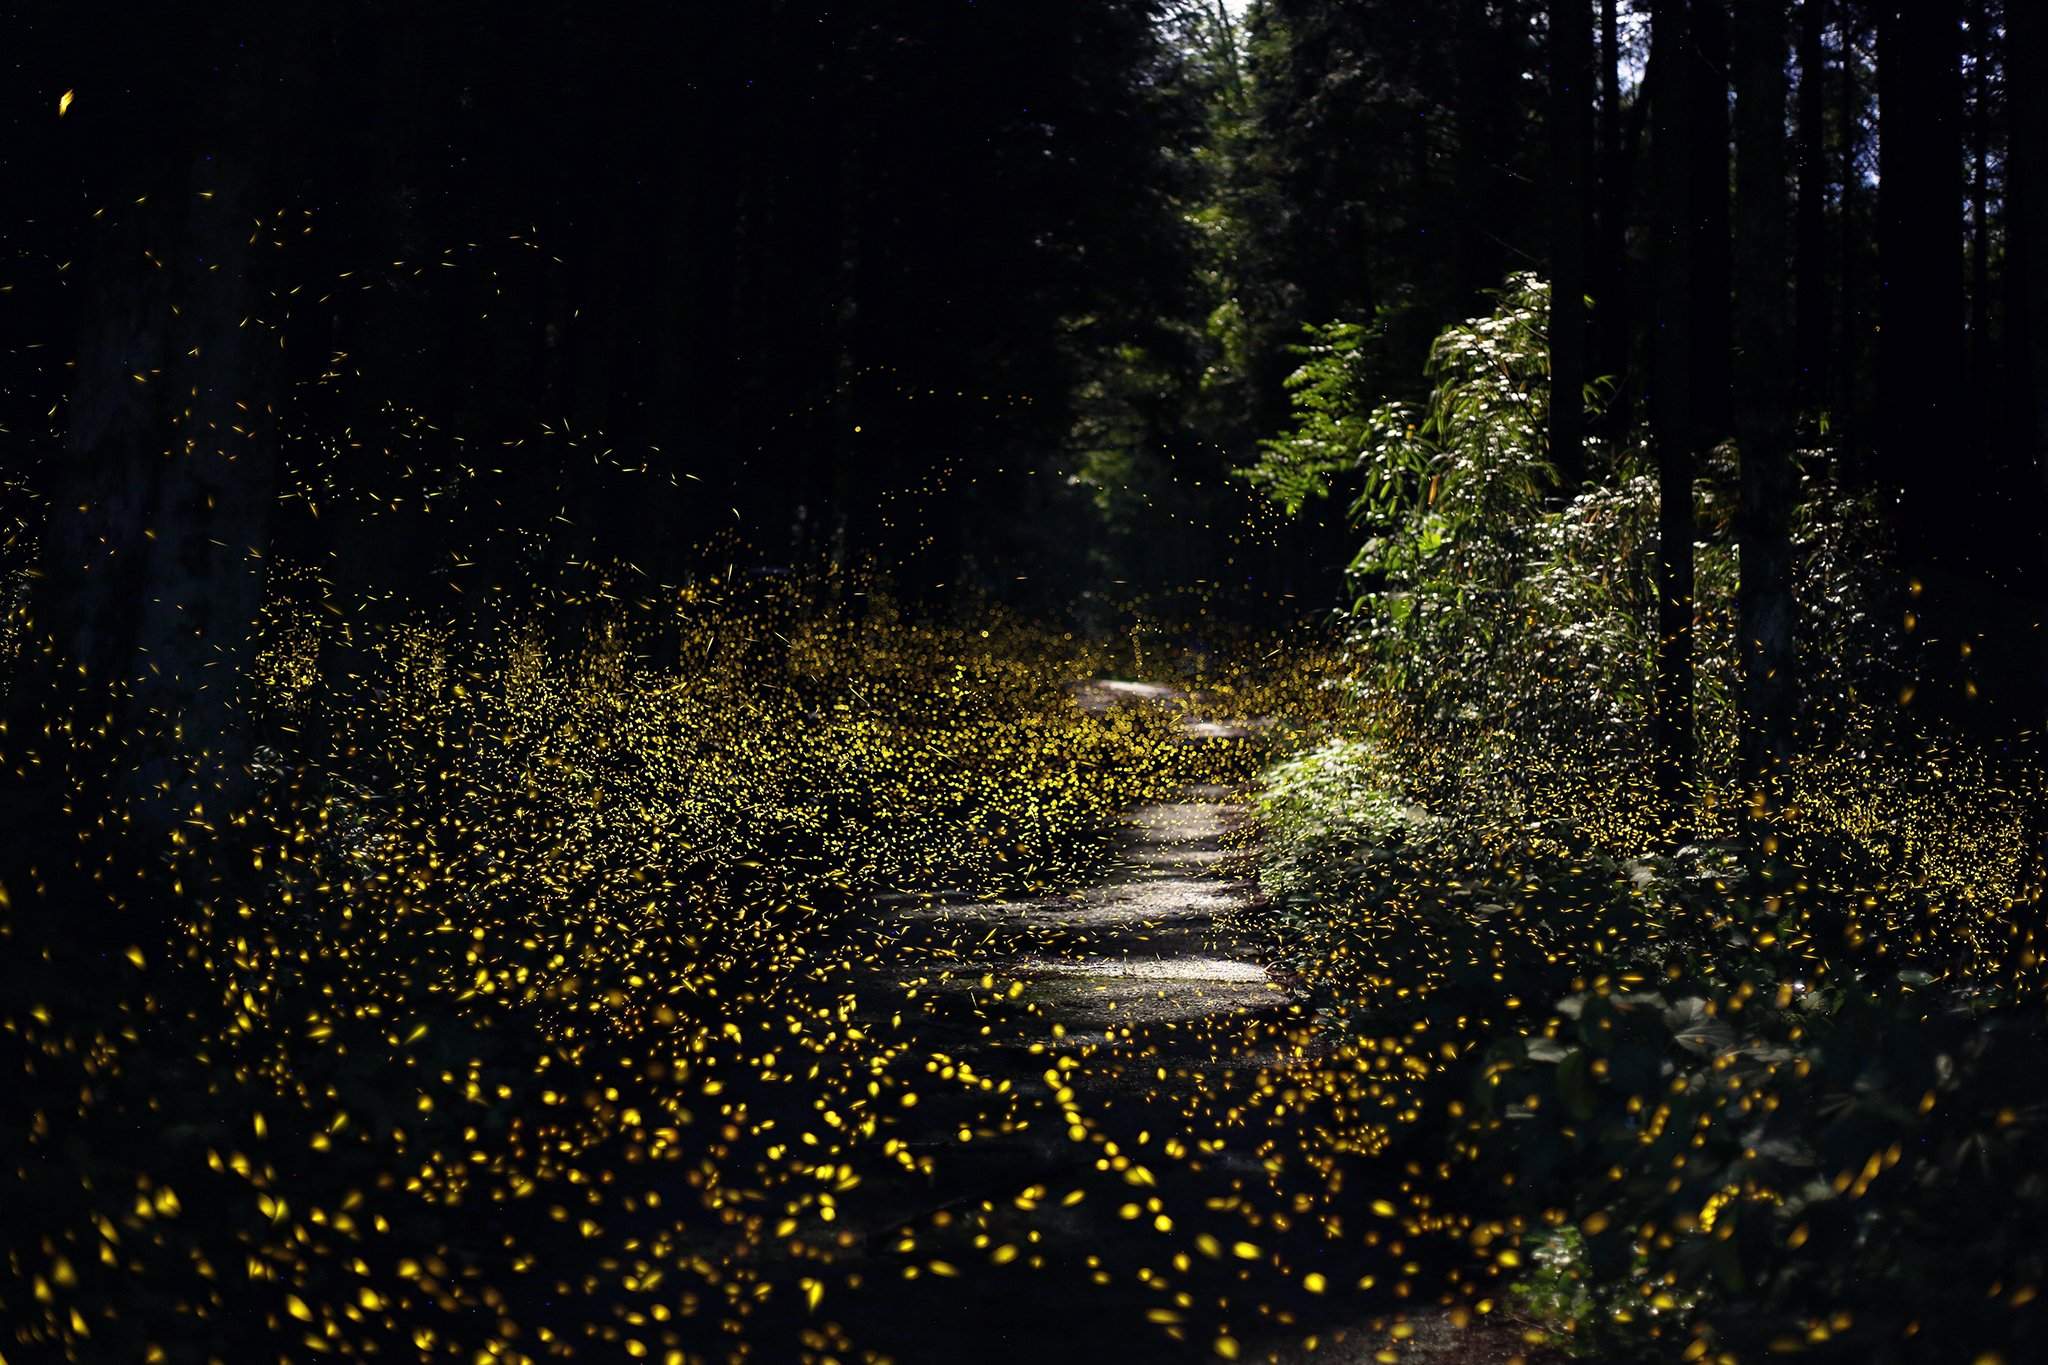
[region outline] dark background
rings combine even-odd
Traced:
[[[1746,403],[1732,236],[1743,206],[1733,168],[1731,9],[1720,2],[1266,0],[1233,32],[1210,5],[1146,0],[686,4],[27,5],[8,21],[4,420],[16,559],[44,566],[42,619],[107,668],[152,636],[138,602],[182,594],[184,618],[239,620],[288,565],[349,612],[436,597],[657,590],[721,566],[880,563],[909,595],[944,605],[985,594],[1099,625],[1123,597],[1193,589],[1218,609],[1265,619],[1341,599],[1342,511],[1283,526],[1231,478],[1284,423],[1301,326],[1341,317],[1375,325],[1383,390],[1414,395],[1427,340],[1514,269],[1557,270],[1561,292],[1594,297],[1580,369],[1616,386],[1606,436],[1623,439],[1653,402],[1651,350],[1673,305],[1666,211],[1684,197],[1688,431],[1700,449],[1734,435]],[[1997,0],[1816,0],[1783,9],[1787,114],[1781,192],[1788,417],[1847,487],[1878,489],[1943,649],[1969,639],[2016,715],[2037,714],[2042,485],[2027,199],[2029,17]],[[1562,83],[1557,34],[1581,44]]]

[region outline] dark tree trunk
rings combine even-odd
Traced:
[[[1599,143],[1604,164],[1609,170],[1603,178],[1603,188],[1610,192],[1619,182],[1619,177],[1613,174],[1613,167],[1622,155],[1621,118],[1619,0],[1600,0],[1600,52]],[[1606,207],[1610,213],[1614,207],[1611,203]]]
[[[1824,142],[1826,61],[1823,38],[1827,14],[1826,0],[1800,0],[1798,36],[1798,185],[1795,276],[1797,308],[1796,343],[1800,404],[1811,412],[1828,401],[1831,302],[1829,298],[1825,208],[1829,176]]]
[[[1457,103],[1453,115],[1456,140],[1454,170],[1456,198],[1459,204],[1481,203],[1486,181],[1486,156],[1478,107],[1490,96],[1485,88],[1487,76],[1482,54],[1487,15],[1484,0],[1459,0],[1455,41]],[[1470,306],[1469,294],[1491,283],[1481,262],[1485,254],[1476,215],[1460,214],[1457,220],[1454,266],[1459,305]]]
[[[60,690],[38,684],[19,703],[49,704],[80,687],[109,712],[120,737],[121,770],[110,796],[129,798],[139,828],[160,832],[201,804],[213,809],[243,791],[248,732],[237,691],[249,669],[276,493],[276,453],[269,377],[279,338],[256,318],[264,291],[255,275],[258,246],[249,228],[260,212],[245,156],[216,143],[192,158],[189,168],[103,231],[90,272],[63,471],[52,498],[53,511],[34,613],[47,627],[45,658],[68,676]]]
[[[1551,454],[1567,496],[1584,474],[1584,388],[1587,377],[1586,255],[1588,150],[1591,139],[1591,24],[1584,0],[1553,0],[1550,11],[1552,71],[1550,125],[1552,164],[1552,287],[1550,329],[1551,383],[1550,434]]]
[[[2014,358],[2024,364],[2029,395],[2027,432],[2034,467],[2037,517],[2048,516],[2048,15],[2040,6],[2025,3],[2007,6],[2007,85],[2012,101],[2009,231],[2010,269],[2021,276],[2015,295],[2022,306],[2016,329],[2024,335],[2024,351]],[[2034,713],[2048,716],[2048,621],[2037,622],[2040,652]],[[2048,594],[2048,563],[2036,563],[2036,601]],[[2036,540],[2036,556],[2048,541]]]
[[[1656,0],[1652,11],[1655,91],[1653,145],[1657,176],[1653,268],[1655,301],[1651,418],[1658,473],[1660,505],[1656,580],[1658,607],[1651,745],[1661,817],[1674,840],[1683,840],[1690,828],[1688,785],[1693,765],[1694,476],[1697,438],[1693,330],[1695,229],[1692,192],[1696,179],[1679,150],[1696,146],[1694,110],[1701,85],[1690,72],[1691,26],[1687,0]]]
[[[1870,319],[1862,303],[1862,260],[1865,227],[1861,210],[1864,143],[1863,130],[1864,93],[1858,78],[1860,32],[1855,5],[1842,4],[1840,11],[1841,64],[1838,114],[1840,130],[1839,274],[1840,328],[1834,367],[1832,424],[1849,486],[1868,489],[1875,477],[1863,432],[1867,412],[1861,383],[1870,343]]]
[[[852,542],[863,551],[891,556],[905,547],[891,540],[893,530],[873,517],[872,497],[863,496],[875,477],[874,455],[858,438],[855,401],[865,320],[862,315],[863,229],[868,192],[863,173],[865,154],[857,125],[841,127],[834,149],[836,231],[831,244],[833,251],[830,429],[828,439],[832,448],[832,496],[843,517],[852,517]],[[945,528],[958,524],[959,517],[940,518]]]
[[[1995,352],[1991,344],[1992,295],[1990,269],[1989,178],[1992,84],[1990,68],[1996,56],[1990,37],[1989,5],[1983,0],[1972,0],[1970,30],[1972,50],[1970,101],[1970,224],[1968,316],[1968,358],[1972,413],[1987,413],[1995,386]],[[1980,440],[1989,440],[1992,432],[1980,425]]]
[[[301,76],[296,39],[211,14],[188,31],[197,45],[234,41],[240,60],[204,80],[201,100],[187,64],[164,62],[144,34],[112,36],[105,100],[66,133],[72,156],[95,171],[94,212],[66,222],[72,249],[69,366],[61,458],[50,461],[43,488],[50,508],[29,600],[28,654],[7,700],[8,767],[46,724],[86,718],[105,729],[104,743],[58,744],[51,759],[91,759],[96,772],[75,774],[108,804],[103,828],[121,830],[139,859],[154,855],[159,837],[203,806],[210,820],[248,792],[246,697],[277,505],[277,412],[289,301],[265,263],[286,258],[287,230],[276,153],[293,135],[279,125],[273,91]],[[7,791],[6,805],[48,798],[48,768]],[[89,15],[68,15],[83,39],[95,24]]]
[[[1690,0],[1692,39],[1687,50],[1691,105],[1689,162],[1693,175],[1691,208],[1694,231],[1693,258],[1693,371],[1695,378],[1694,420],[1704,445],[1730,434],[1730,358],[1732,354],[1732,315],[1730,223],[1730,147],[1728,101],[1728,19],[1725,0]]]
[[[1626,245],[1633,144],[1624,144],[1621,118],[1619,0],[1600,0],[1600,102],[1599,106],[1600,198],[1597,245],[1589,276],[1595,304],[1593,327],[1598,371],[1619,380],[1629,369],[1630,325],[1626,297]],[[1625,389],[1618,387],[1610,402],[1609,433],[1626,432],[1628,400]]]
[[[1738,607],[1742,668],[1741,767],[1752,814],[1766,817],[1778,809],[1781,769],[1792,755],[1796,702],[1790,513],[1797,491],[1793,460],[1792,379],[1786,314],[1790,241],[1785,145],[1787,43],[1785,0],[1742,0],[1736,11],[1736,217],[1735,226],[1738,425],[1741,476],[1737,519],[1740,560]]]
[[[1641,380],[1635,360],[1636,320],[1645,298],[1642,285],[1632,276],[1628,244],[1629,217],[1635,202],[1635,185],[1642,147],[1656,99],[1658,62],[1652,53],[1640,91],[1626,112],[1614,154],[1606,169],[1610,180],[1605,188],[1606,216],[1601,229],[1601,260],[1597,267],[1608,282],[1609,304],[1597,315],[1603,339],[1603,372],[1618,381],[1607,412],[1607,431],[1614,440],[1626,439],[1636,418]]]
[[[1453,116],[1456,124],[1455,189],[1459,205],[1490,203],[1503,189],[1498,170],[1503,148],[1497,139],[1504,121],[1501,110],[1511,97],[1511,78],[1502,70],[1496,21],[1486,0],[1459,0],[1455,46],[1457,100]],[[1483,291],[1499,285],[1500,246],[1488,228],[1488,215],[1461,211],[1456,218],[1456,284],[1460,308],[1476,307]]]
[[[1935,562],[1953,560],[1957,490],[1970,479],[1955,463],[1963,444],[1956,437],[1964,344],[1959,0],[1887,0],[1880,10],[1878,77],[1880,114],[1878,439],[1881,472],[1888,487],[1903,494],[1898,528],[1903,567],[1912,579],[1923,580]]]

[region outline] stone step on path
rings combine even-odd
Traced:
[[[939,990],[972,991],[984,975],[1018,981],[1045,1033],[1097,1033],[1112,1024],[1182,1018],[1192,1020],[1286,1004],[1287,994],[1254,959],[1247,944],[1232,943],[1227,920],[1256,904],[1256,890],[1250,882],[1216,875],[1229,853],[1223,839],[1244,817],[1219,788],[1205,788],[1180,801],[1153,803],[1130,813],[1120,853],[1099,881],[1074,897],[900,907],[894,914],[906,939],[925,929],[927,938],[952,943],[960,955]],[[933,957],[920,953],[903,961],[915,976],[927,976]]]
[[[1175,1341],[1159,1326],[1162,1301],[1146,1281],[1168,1247],[1149,1222],[1120,1215],[1117,1204],[1135,1192],[1104,1164],[1117,1151],[1155,1166],[1172,1207],[1196,1216],[1209,1196],[1227,1196],[1265,1179],[1257,1132],[1212,1153],[1163,1161],[1158,1145],[1179,1135],[1181,1106],[1193,1094],[1230,1105],[1314,1050],[1299,1000],[1261,965],[1257,889],[1232,863],[1246,812],[1226,788],[1204,787],[1129,812],[1114,859],[1091,885],[1066,897],[892,903],[879,911],[879,950],[858,991],[873,1019],[923,1059],[968,1079],[926,1087],[915,1109],[894,1118],[889,1133],[928,1168],[869,1181],[841,1202],[839,1229],[855,1234],[876,1268],[861,1295],[853,1334],[902,1364],[973,1359],[992,1362],[1214,1360],[1207,1336]],[[1210,1292],[1230,1293],[1246,1360],[1365,1362],[1387,1343],[1379,1332],[1325,1332],[1315,1352],[1301,1348],[1302,1328],[1254,1316],[1230,1264],[1196,1264]],[[1180,694],[1159,685],[1101,682],[1074,689],[1078,706],[1180,704],[1189,743],[1209,743],[1249,732],[1193,718]],[[1451,1332],[1431,1351],[1424,1330],[1402,1359],[1457,1365],[1509,1359],[1514,1345]],[[932,1245],[934,1225],[950,1226],[962,1280],[905,1279],[903,1272]],[[1012,1239],[1025,1257],[1006,1274],[967,1269],[974,1228],[993,1246]],[[890,1259],[912,1237],[918,1253]]]
[[[909,1151],[932,1162],[928,1177],[896,1176],[843,1201],[840,1217],[877,1254],[947,1215],[1012,1217],[1019,1195],[1047,1191],[1026,1232],[1045,1268],[1000,1297],[975,1294],[935,1307],[911,1286],[889,1285],[905,1296],[892,1316],[886,1293],[868,1303],[898,1361],[1088,1359],[1135,1349],[1135,1359],[1170,1359],[1177,1350],[1126,1290],[1105,1287],[1108,1266],[1122,1276],[1151,1262],[1156,1233],[1122,1221],[1101,1195],[1103,1138],[1149,1128],[1169,1138],[1172,1115],[1157,1111],[1160,1067],[1191,1076],[1249,1075],[1278,1059],[1294,998],[1260,966],[1254,943],[1235,923],[1259,904],[1255,885],[1230,867],[1246,811],[1227,788],[1210,786],[1128,812],[1112,860],[1090,885],[1070,895],[980,901],[954,897],[882,907],[880,951],[860,984],[860,998],[916,1050],[1012,1087],[1015,1102],[994,1105],[984,1093],[934,1087],[891,1131]],[[1205,721],[1186,712],[1184,695],[1156,685],[1106,682],[1075,688],[1075,703],[1088,711],[1123,705],[1180,704],[1186,741],[1201,744],[1240,738],[1251,728]],[[1081,1063],[1066,1073],[1074,1108],[1066,1111],[1046,1077],[1062,1060]],[[1213,1163],[1245,1179],[1259,1168],[1222,1152]],[[1057,1198],[1087,1185],[1098,1192],[1092,1201],[1066,1209]],[[1078,1140],[1069,1115],[1079,1114],[1087,1136]]]

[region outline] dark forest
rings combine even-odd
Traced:
[[[2048,11],[2016,0],[752,0],[726,5],[247,0],[154,6],[17,4],[0,37],[0,1362],[844,1362],[1250,1360],[1482,1365],[1780,1359],[2018,1365],[2048,1355],[2048,963],[2048,781]]]

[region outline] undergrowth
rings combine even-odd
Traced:
[[[1512,280],[1495,315],[1447,331],[1431,357],[1437,391],[1424,413],[1377,415],[1357,462],[1365,487],[1351,650],[1358,709],[1312,748],[1267,772],[1262,880],[1277,904],[1281,965],[1313,995],[1324,1035],[1406,1052],[1422,1117],[1403,1142],[1439,1205],[1473,1219],[1413,1217],[1411,1233],[1455,1236],[1483,1267],[1458,1309],[1519,1307],[1590,1359],[2024,1360],[2045,1349],[2038,1288],[2048,1269],[2036,1230],[2048,1204],[2048,1116],[2026,1062],[2045,1046],[2040,773],[2025,756],[1946,734],[1899,708],[1872,596],[1884,568],[1869,509],[1810,472],[1798,513],[1805,747],[1778,779],[1781,810],[1745,830],[1734,766],[1733,549],[1726,511],[1734,451],[1721,451],[1702,478],[1698,680],[1701,756],[1688,797],[1691,839],[1674,847],[1652,793],[1647,738],[1656,496],[1630,446],[1604,451],[1591,487],[1562,496],[1543,453],[1543,286]],[[1312,434],[1332,424],[1327,402],[1301,419]]]
[[[110,732],[54,724],[8,736],[8,764],[45,782],[38,838],[18,840],[0,882],[0,933],[9,945],[1,1022],[17,1124],[0,1129],[8,1351],[77,1359],[245,1360],[297,1339],[309,1352],[530,1360],[588,1351],[680,1361],[760,1349],[775,1358],[834,1354],[831,1304],[858,1282],[863,1245],[839,1239],[836,1210],[868,1184],[929,1176],[934,1159],[899,1136],[933,1077],[900,995],[873,989],[885,898],[1060,893],[1097,865],[1123,809],[1198,781],[1234,784],[1257,770],[1265,739],[1186,743],[1182,702],[1084,709],[1075,685],[1118,670],[1107,648],[989,612],[950,625],[912,621],[880,594],[821,581],[702,585],[664,603],[482,622],[345,624],[316,600],[273,600],[245,706],[254,726],[241,802],[161,819],[165,792],[121,785]],[[1264,714],[1293,683],[1224,647],[1187,670],[1209,717]]]

